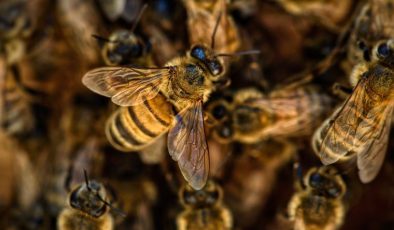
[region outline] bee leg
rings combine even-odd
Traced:
[[[339,83],[334,83],[334,85],[332,87],[332,91],[334,95],[340,98],[345,100],[346,98],[350,96],[352,92],[352,88],[345,86]]]

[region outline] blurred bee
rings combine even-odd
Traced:
[[[379,41],[373,49],[373,56],[371,62],[365,62],[355,67],[351,77],[356,84],[351,94],[347,99],[320,127],[315,133],[312,141],[312,145],[315,152],[320,158],[323,164],[328,165],[341,160],[357,157],[357,164],[360,179],[363,183],[367,183],[373,180],[377,175],[383,163],[387,148],[389,133],[391,125],[391,118],[393,113],[394,97],[393,91],[394,83],[394,40]]]
[[[111,66],[128,65],[132,64],[138,66],[152,66],[153,64],[152,58],[150,53],[151,49],[150,44],[146,42],[141,38],[134,33],[134,32],[141,17],[147,6],[148,5],[144,5],[134,23],[130,31],[126,30],[118,30],[112,33],[108,39],[104,38],[94,35],[98,40],[104,42],[101,52],[104,60],[107,65]]]
[[[179,198],[185,210],[177,216],[177,229],[182,230],[191,229],[195,230],[202,229],[206,229],[210,230],[217,229],[223,230],[224,229],[232,229],[232,216],[230,210],[228,209],[222,204],[223,192],[220,186],[216,183],[212,181],[208,181],[205,187],[200,190],[195,190],[191,187],[187,185],[182,187],[179,193]]]
[[[107,18],[111,21],[115,21],[119,19],[123,19],[128,23],[132,22],[136,18],[138,14],[138,10],[141,6],[143,1],[139,0],[98,0],[99,5],[102,10]]]
[[[294,221],[294,229],[299,230],[315,230],[313,229],[332,230],[337,229],[342,225],[345,214],[345,206],[342,198],[346,192],[346,185],[336,169],[332,167],[311,168],[303,179],[303,183],[296,184],[297,191],[290,200],[288,208],[288,213],[290,220]]]
[[[119,30],[112,33],[109,38],[105,43],[102,49],[102,56],[106,64],[110,66],[117,66],[122,65],[131,64],[139,66],[152,66],[153,64],[152,59],[150,55],[150,45],[142,40],[141,38],[136,36],[133,31],[123,30]]]
[[[26,0],[11,0],[9,1],[2,1],[0,4],[0,53],[3,53],[7,58],[7,64],[10,65],[14,64],[22,58],[25,53],[25,44],[24,40],[30,35],[32,30],[26,8]]]
[[[233,20],[229,14],[227,14],[227,0],[215,0],[211,1],[203,0],[183,0],[183,2],[187,11],[188,17],[189,40],[190,44],[209,44],[211,37],[211,33],[217,25],[217,38],[215,42],[216,51],[222,53],[233,53],[237,51],[240,46],[240,39],[237,28]],[[219,22],[215,24],[216,20],[219,16]],[[225,16],[220,17],[221,13]]]
[[[236,141],[243,143],[252,144],[269,138],[296,137],[303,135],[310,135],[318,125],[323,116],[331,107],[331,99],[326,95],[320,92],[315,86],[309,85],[301,87],[287,87],[273,91],[266,96],[256,89],[244,89],[235,93],[231,103],[224,100],[214,101],[207,106],[208,115],[213,122],[213,137],[220,142],[225,143]]]
[[[394,17],[391,12],[394,8],[394,2],[391,0],[371,0],[365,2],[361,7],[354,23],[349,39],[347,47],[347,58],[343,65],[348,72],[351,72],[352,68],[359,63],[365,61],[371,61],[373,46],[379,41],[385,39],[391,39],[394,35]],[[356,84],[353,81],[352,84]]]
[[[142,68],[132,67],[105,67],[92,70],[85,74],[82,80],[83,84],[96,93],[112,98],[112,102],[122,107],[112,115],[107,124],[106,129],[107,137],[116,148],[123,151],[133,151],[142,149],[154,141],[169,130],[168,139],[168,149],[171,156],[178,164],[185,179],[196,189],[200,189],[205,185],[209,171],[209,155],[204,130],[204,122],[202,104],[208,100],[209,94],[225,82],[223,64],[218,58],[226,54],[216,54],[213,50],[214,46],[210,48],[205,45],[197,44],[190,49],[187,56],[174,58],[163,67],[159,68],[151,67]],[[174,114],[172,104],[178,113],[173,123]],[[214,29],[212,39],[214,40],[216,31]]]
[[[113,223],[113,219],[109,212],[111,206],[107,200],[108,200],[105,187],[101,183],[94,181],[88,181],[85,171],[85,176],[86,182],[81,184],[70,192],[68,199],[69,207],[66,207],[59,215],[57,223],[59,230],[88,229],[92,229],[109,230],[114,229]]]
[[[67,1],[57,1],[57,18],[63,31],[64,36],[69,44],[82,60],[87,63],[87,66],[97,64],[100,58],[98,46],[92,41],[91,36],[93,34],[100,34],[99,28],[100,29],[104,23],[101,23],[100,16],[96,9],[92,0],[71,0]]]
[[[292,14],[300,16],[306,16],[316,18],[317,22],[322,24],[329,29],[338,30],[338,25],[344,21],[348,15],[353,5],[353,0],[297,0],[276,0],[285,10]]]
[[[32,130],[34,126],[34,119],[27,94],[26,94],[21,86],[18,82],[18,75],[19,73],[15,66],[7,66],[6,62],[6,58],[0,56],[0,121],[2,129],[7,133],[11,135],[20,135],[25,134]]]

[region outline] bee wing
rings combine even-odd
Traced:
[[[290,135],[296,133],[302,134],[303,133],[309,133],[308,127],[312,127],[314,119],[313,118],[319,114],[321,109],[321,105],[313,104],[308,103],[310,100],[306,94],[299,94],[291,97],[271,98],[262,98],[251,101],[248,103],[252,106],[260,109],[267,113],[272,114],[277,118],[275,123],[271,125],[264,128],[265,135],[273,135],[277,136],[282,135]]]
[[[393,110],[393,106],[390,106],[385,109],[386,118],[383,122],[380,132],[376,139],[372,140],[367,149],[358,155],[357,160],[357,164],[359,171],[359,176],[360,180],[364,183],[368,183],[374,179],[377,175],[383,163],[387,148],[388,145],[389,135],[391,124],[391,115]]]
[[[333,119],[325,123],[328,127],[323,129],[325,133],[323,136],[320,151],[318,153],[323,164],[327,165],[334,163],[344,156],[353,153],[358,154],[370,148],[371,140],[376,139],[381,131],[387,113],[383,112],[386,106],[370,107],[372,103],[371,99],[365,91],[366,78],[362,78],[356,86],[351,96],[347,100],[340,110],[333,114]]]
[[[177,161],[183,176],[194,189],[201,189],[206,183],[209,172],[209,153],[204,130],[202,106],[202,101],[197,101],[192,106],[185,109],[176,116],[175,126],[170,129],[168,136],[168,146],[169,152],[172,158]]]
[[[122,106],[132,106],[140,104],[145,101],[154,98],[159,92],[163,78],[170,77],[172,74],[171,67],[157,68],[145,68],[123,67],[100,67],[102,68],[97,68],[90,71],[85,74],[82,79],[83,84],[91,90],[106,97],[110,97],[115,104]]]

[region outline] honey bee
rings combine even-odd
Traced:
[[[81,184],[70,192],[68,199],[68,206],[60,214],[58,218],[57,225],[59,230],[84,229],[92,229],[109,230],[114,229],[113,219],[110,213],[109,214],[110,205],[107,200],[106,190],[103,184],[95,181],[89,181],[85,173],[86,182]]]
[[[107,65],[112,66],[126,65],[130,64],[138,66],[153,66],[153,61],[150,52],[151,47],[149,43],[144,41],[141,37],[137,36],[134,32],[141,17],[143,13],[147,7],[146,3],[141,9],[139,14],[134,23],[130,31],[126,30],[118,30],[112,33],[108,39],[95,35],[93,36],[100,41],[105,42],[101,50],[102,56],[104,60]]]
[[[28,96],[17,81],[18,70],[13,66],[7,66],[6,62],[6,58],[0,57],[0,120],[2,129],[6,131],[8,134],[17,136],[20,135],[25,134],[32,130],[34,126],[34,119],[30,105]]]
[[[186,57],[179,57],[172,60],[163,67],[159,68],[153,67],[149,68],[125,67],[105,67],[92,70],[85,74],[82,80],[83,84],[96,93],[112,98],[112,102],[122,107],[111,116],[106,127],[106,134],[111,143],[120,150],[125,151],[141,150],[168,131],[168,148],[171,156],[178,164],[185,179],[196,189],[200,189],[205,185],[209,171],[209,155],[204,130],[204,122],[202,106],[207,100],[212,91],[223,84],[224,72],[223,64],[219,59],[220,54],[214,53],[213,48],[202,44],[192,46]],[[178,112],[173,123],[174,114],[172,104]]]
[[[307,16],[315,18],[317,21],[327,27],[327,28],[337,30],[340,23],[344,21],[350,10],[353,5],[353,0],[346,0],[342,1],[338,0],[285,0],[276,0],[284,9],[292,14],[302,16]]]
[[[1,25],[0,32],[0,53],[3,53],[7,58],[7,64],[10,65],[14,64],[22,58],[25,53],[26,46],[24,40],[30,35],[32,30],[29,17],[27,15],[26,5],[26,1],[22,0],[12,0],[10,1],[4,1],[0,3],[0,16]]]
[[[392,89],[394,86],[394,67],[393,63],[394,53],[394,41],[392,39],[379,42],[375,45],[371,62],[365,62],[355,67],[351,77],[357,83],[351,94],[346,100],[320,127],[315,133],[312,140],[312,145],[315,152],[320,158],[323,164],[328,165],[341,160],[357,157],[357,163],[359,178],[363,183],[367,183],[373,180],[377,175],[383,163],[387,147],[390,128],[394,105],[394,95]]]
[[[152,66],[153,64],[152,59],[150,55],[150,46],[144,41],[139,37],[134,34],[133,31],[123,30],[119,30],[112,33],[109,38],[105,43],[102,49],[102,56],[106,64],[110,66],[115,66],[122,65],[131,64],[139,66]]]
[[[228,143],[232,141],[236,141],[247,144],[252,144],[270,138],[294,137],[312,134],[319,121],[331,106],[331,99],[326,95],[319,92],[315,86],[309,85],[301,87],[287,87],[273,91],[266,95],[255,89],[244,89],[235,93],[231,103],[224,100],[214,101],[206,107],[209,115],[216,125],[214,125],[212,133],[214,138],[223,143]]]
[[[208,181],[204,188],[200,190],[195,190],[191,187],[187,185],[182,187],[179,193],[179,198],[185,210],[177,216],[177,229],[181,230],[192,229],[232,229],[232,216],[230,210],[223,205],[222,202],[223,192],[220,186],[216,183],[212,181]]]
[[[345,69],[350,70],[357,64],[364,61],[370,61],[372,53],[371,52],[374,45],[380,40],[392,38],[394,35],[394,26],[393,21],[394,19],[391,13],[394,6],[394,2],[390,0],[371,0],[365,2],[362,6],[356,18],[349,38],[347,52],[347,58],[344,64]]]
[[[183,0],[188,16],[187,22],[189,31],[189,38],[190,44],[209,44],[211,37],[211,33],[217,25],[217,30],[218,38],[215,42],[216,51],[223,53],[233,53],[237,51],[240,46],[240,39],[237,28],[233,20],[229,14],[227,14],[227,0],[216,0],[212,1],[202,0]],[[225,16],[221,17],[222,12]],[[220,21],[215,24],[218,19]]]
[[[299,230],[309,229],[308,230],[316,229],[332,230],[337,229],[342,225],[345,214],[345,207],[343,197],[346,192],[346,185],[342,178],[338,173],[336,169],[332,167],[311,168],[303,179],[303,183],[296,186],[297,190],[289,202],[288,211],[290,220],[294,221],[294,229]]]

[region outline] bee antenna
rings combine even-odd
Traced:
[[[121,210],[112,206],[109,202],[105,201],[98,193],[96,194],[100,201],[101,201],[112,210],[114,211],[123,217],[126,217],[127,216],[126,213],[125,213]]]
[[[211,39],[211,49],[214,50],[215,44],[215,38],[218,27],[222,14],[222,12],[220,12],[217,19],[213,32]]]
[[[132,26],[131,31],[132,32],[134,32],[144,12],[148,6],[148,5],[149,4],[145,3],[140,10],[140,11],[135,20]]]
[[[91,191],[91,189],[89,185],[89,180],[86,169],[83,170],[84,174],[85,182],[88,190]]]
[[[259,54],[262,53],[258,50],[248,50],[246,51],[241,51],[233,53],[227,54],[228,53],[223,53],[217,54],[214,56],[219,57],[234,57],[238,56],[251,55]]]

